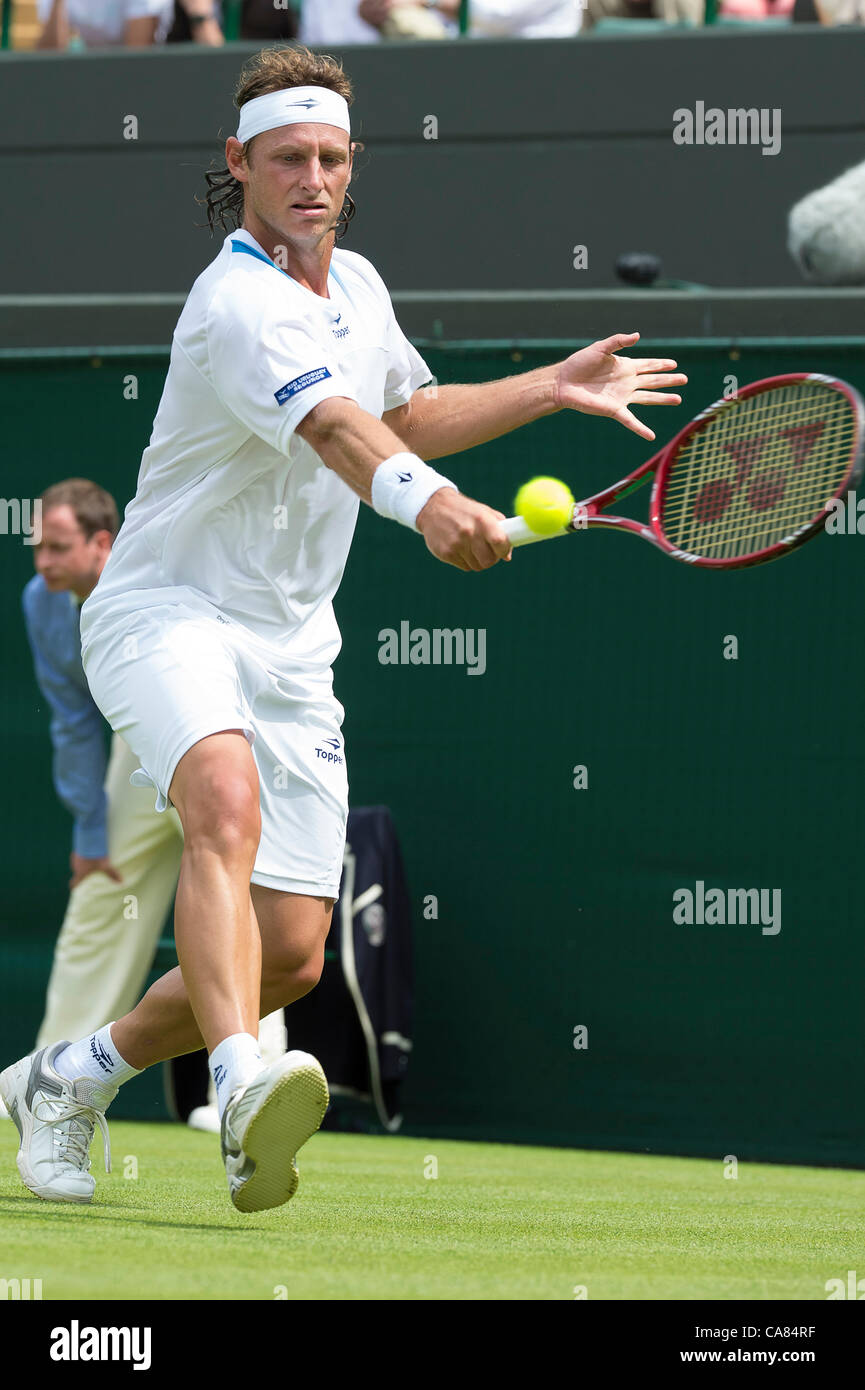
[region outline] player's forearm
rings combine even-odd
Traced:
[[[432,555],[464,571],[480,571],[510,556],[510,543],[500,525],[501,514],[459,492],[453,483],[406,452],[404,443],[387,425],[346,398],[336,397],[321,401],[296,427],[296,431],[349,487],[381,515],[411,527],[422,534]],[[375,503],[372,495],[375,477]]]
[[[552,365],[502,380],[474,385],[452,385],[422,389],[414,394],[399,429],[405,447],[425,459],[434,459],[465,450],[499,437],[559,409],[557,398],[558,365]]]
[[[316,452],[325,464],[340,476],[364,502],[371,505],[371,486],[374,473],[383,460],[405,451],[406,445],[387,425],[347,399],[331,398],[316,406],[297,427],[297,432]]]

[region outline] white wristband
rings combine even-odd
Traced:
[[[373,475],[371,491],[373,509],[381,515],[417,530],[416,518],[426,503],[435,492],[443,488],[458,490],[455,484],[432,469],[417,456],[408,452],[394,455],[380,464]]]

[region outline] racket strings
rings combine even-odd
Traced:
[[[666,538],[681,551],[712,559],[735,559],[784,542],[817,519],[845,481],[858,443],[858,420],[845,394],[821,383],[803,382],[777,387],[757,395],[730,402],[684,441],[668,469],[660,522]]]

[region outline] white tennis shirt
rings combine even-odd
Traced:
[[[218,256],[196,280],[174,331],[169,370],[148,446],[142,457],[137,488],[98,584],[82,608],[82,637],[148,605],[202,598],[277,650],[281,668],[320,682],[338,653],[341,641],[331,602],[345,569],[360,499],[294,431],[312,407],[327,397],[348,397],[375,417],[406,402],[432,376],[426,364],[399,329],[387,289],[371,263],[356,252],[334,249],[324,298],[303,287],[275,265],[247,231],[229,233]]]

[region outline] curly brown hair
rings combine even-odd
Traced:
[[[302,46],[281,49],[265,48],[245,63],[239,76],[233,99],[239,111],[246,103],[259,96],[297,86],[319,86],[327,88],[342,96],[350,106],[353,101],[352,84],[338,60],[330,56],[316,54]],[[206,205],[208,227],[213,236],[217,222],[225,232],[241,226],[244,203],[244,185],[232,175],[226,166],[204,172],[208,190],[204,199],[196,197],[196,203]],[[343,236],[356,212],[354,201],[347,192],[336,228],[337,240]],[[255,136],[243,144],[243,155],[248,158]],[[363,143],[352,141],[350,147],[353,154],[364,150]]]

